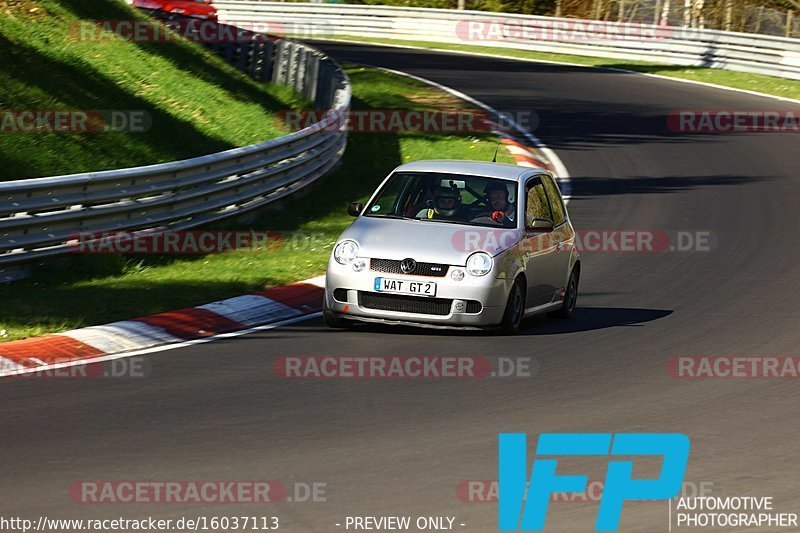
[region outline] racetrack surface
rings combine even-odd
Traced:
[[[798,137],[788,134],[676,134],[666,128],[666,114],[679,109],[790,109],[790,104],[762,97],[613,71],[389,48],[330,44],[321,46],[335,58],[398,69],[442,83],[504,111],[536,111],[540,123],[534,134],[558,153],[572,176],[571,218],[577,230],[623,229],[712,232],[712,251],[644,253],[584,253],[578,314],[572,321],[530,320],[519,337],[372,327],[349,332],[326,331],[318,317],[286,327],[150,355],[152,376],[139,380],[6,380],[0,382],[3,410],[0,516],[115,517],[278,514],[284,531],[338,531],[346,515],[451,515],[464,531],[496,531],[496,504],[462,502],[455,493],[459,481],[497,479],[497,433],[590,432],[682,432],[693,444],[685,480],[713,484],[713,495],[773,496],[777,511],[800,512],[798,381],[790,379],[675,379],[667,373],[667,360],[679,355],[798,355],[800,289],[797,281],[800,185]],[[535,362],[532,378],[441,381],[419,380],[287,380],[274,377],[270,363],[279,355],[463,355],[529,357]],[[272,506],[224,505],[81,505],[69,499],[68,486],[85,479],[109,480],[256,479],[327,483],[326,503],[284,503]],[[593,531],[597,504],[561,503],[550,506],[547,526],[549,531]],[[620,531],[667,531],[666,502],[625,504]],[[606,459],[586,461],[592,479],[602,479]],[[635,473],[656,475],[656,462]]]

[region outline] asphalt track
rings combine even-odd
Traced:
[[[372,328],[354,332],[328,332],[317,318],[282,328],[151,355],[152,376],[141,380],[4,380],[0,385],[3,417],[0,516],[81,518],[158,516],[278,514],[285,531],[338,531],[346,515],[451,515],[464,531],[496,532],[496,504],[462,502],[455,493],[459,481],[497,478],[497,432],[681,432],[692,438],[687,481],[712,483],[713,495],[773,496],[777,511],[800,512],[800,433],[797,379],[675,379],[666,372],[667,360],[678,355],[798,355],[798,263],[800,143],[794,134],[687,135],[669,132],[664,115],[678,109],[788,109],[792,105],[767,98],[624,73],[585,68],[352,45],[324,45],[333,57],[403,70],[452,87],[504,111],[536,111],[541,121],[534,133],[561,157],[573,178],[570,213],[577,229],[655,229],[711,232],[715,244],[711,252],[585,253],[578,314],[571,322],[534,319],[515,337]],[[273,376],[270,364],[277,355],[477,355],[533,358],[535,372],[532,378],[449,381],[281,380]],[[272,479],[327,483],[326,503],[284,503],[272,506],[224,505],[80,505],[68,498],[69,485],[82,480]],[[597,504],[561,503],[550,505],[548,531],[593,531]],[[626,504],[621,531],[667,531],[667,503]],[[574,464],[577,474],[585,464],[592,478],[602,479],[605,458]],[[654,474],[658,462],[645,464],[636,474]]]

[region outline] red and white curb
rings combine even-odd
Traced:
[[[556,177],[558,183],[565,201],[569,202],[571,189],[566,171],[559,171],[552,155],[547,157],[543,149],[529,146],[507,137],[500,139],[505,147],[515,160],[518,166],[533,168],[539,168],[547,170]],[[563,177],[559,178],[559,176],[567,176]]]
[[[0,377],[30,373],[129,356],[194,343],[237,332],[244,333],[302,318],[321,311],[324,288],[324,275],[303,282],[189,308],[128,320],[0,344]]]
[[[522,166],[534,168],[542,168],[552,172],[554,171],[553,165],[533,148],[530,148],[512,139],[507,138],[503,138],[502,142],[515,160],[518,166]]]

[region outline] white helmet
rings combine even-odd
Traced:
[[[435,211],[439,214],[445,216],[452,216],[461,208],[461,195],[457,188],[439,187],[435,194],[434,203]],[[452,206],[449,201],[447,206],[442,205],[442,200],[452,200]]]

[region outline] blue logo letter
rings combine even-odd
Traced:
[[[605,486],[596,523],[596,531],[614,531],[618,528],[623,502],[627,500],[652,500],[669,499],[680,491],[689,455],[689,439],[683,434],[563,434],[541,434],[536,451],[536,456],[549,455],[664,455],[664,460],[659,478],[655,480],[634,480],[631,476],[634,464],[630,461],[612,461],[608,467]],[[540,531],[544,529],[547,510],[552,494],[558,492],[582,492],[587,488],[588,476],[556,476],[557,459],[534,459],[529,487],[526,491],[527,471],[527,443],[525,434],[499,434],[499,530],[504,531]]]

